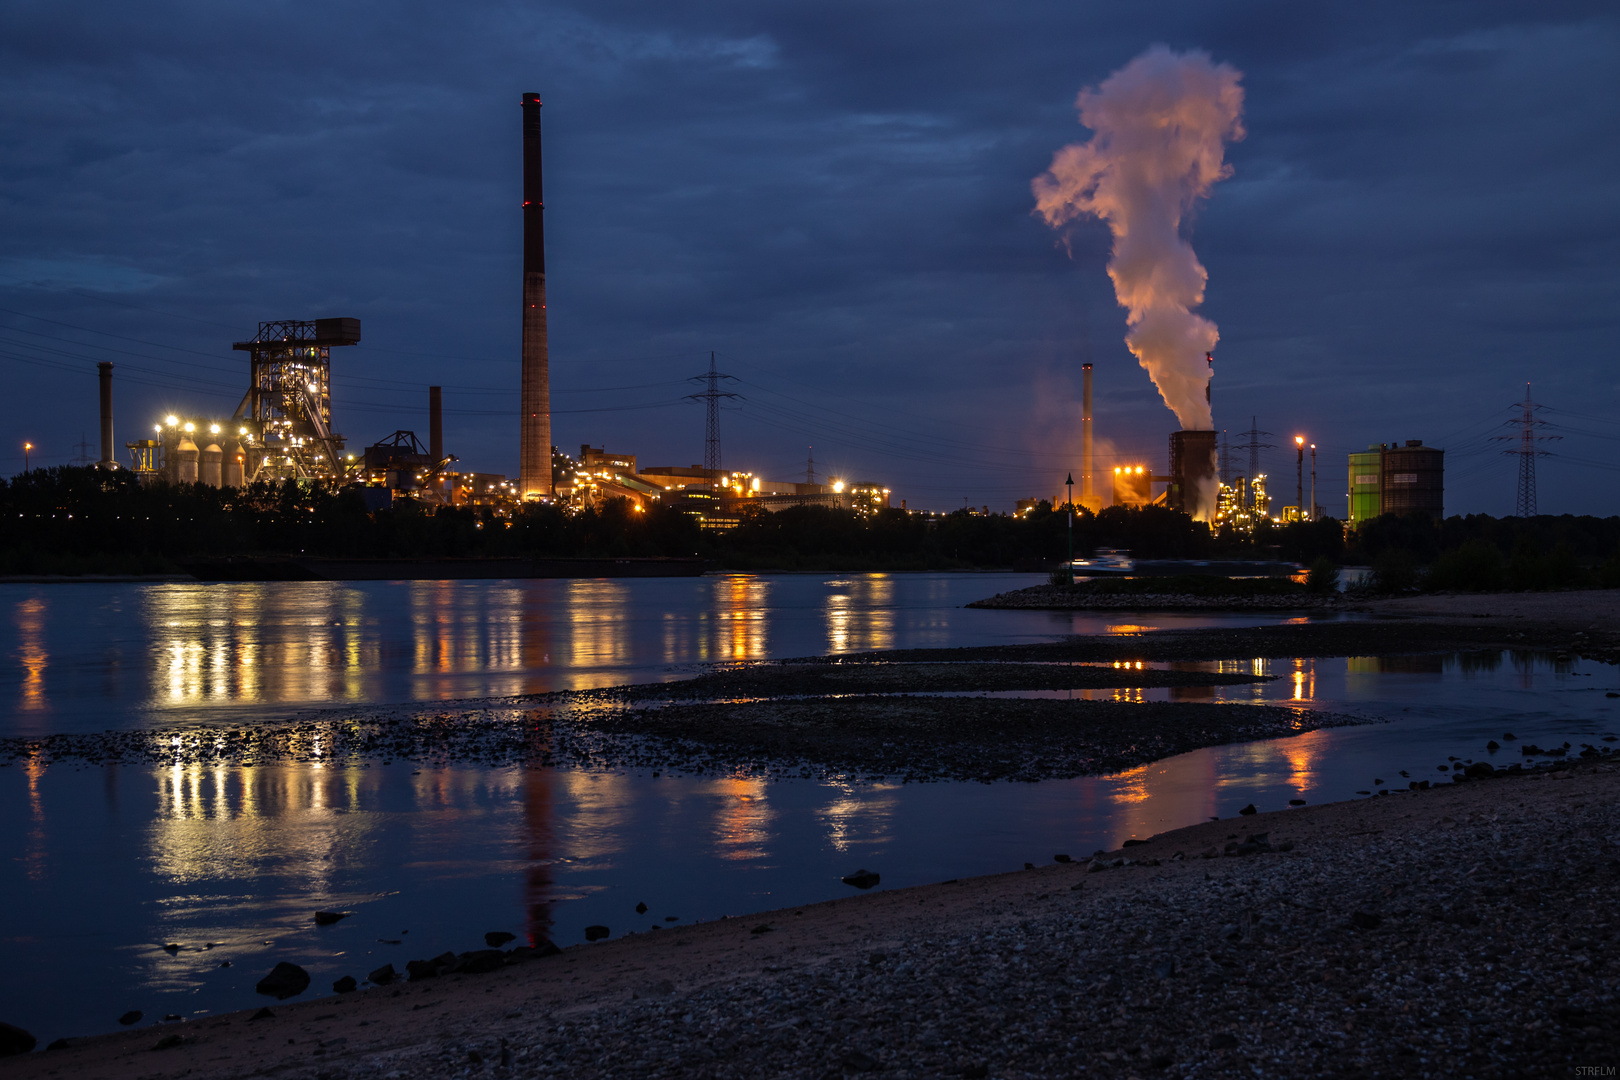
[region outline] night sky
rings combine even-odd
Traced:
[[[1218,324],[1214,421],[1236,443],[1254,415],[1279,445],[1303,432],[1320,446],[1319,502],[1342,516],[1346,453],[1380,441],[1418,439],[1447,448],[1447,512],[1512,513],[1516,464],[1496,442],[1529,380],[1561,440],[1539,465],[1541,512],[1615,514],[1620,474],[1620,9],[1611,3],[788,3],[616,0],[592,3],[0,2],[0,355],[9,385],[0,399],[0,470],[19,471],[23,440],[37,444],[33,464],[66,464],[97,439],[95,361],[115,362],[118,442],[139,437],[168,409],[228,415],[246,390],[246,355],[229,350],[263,319],[358,316],[364,343],[334,353],[336,425],[354,451],[401,428],[427,435],[427,385],[445,385],[447,447],[469,469],[515,474],[518,448],[520,93],[542,94],[554,441],[573,454],[587,441],[656,465],[702,462],[703,408],[682,400],[713,351],[740,396],[722,416],[725,466],[801,481],[811,443],[819,473],[884,483],[916,510],[1050,497],[1078,464],[1079,363],[1096,363],[1098,444],[1162,472],[1174,419],[1123,344],[1125,322],[1105,272],[1111,237],[1094,221],[1061,238],[1034,216],[1030,184],[1063,145],[1083,140],[1074,98],[1155,44],[1202,51],[1242,72],[1247,138],[1226,148],[1234,173],[1198,211],[1187,233],[1210,278],[1203,314]],[[1278,449],[1264,458],[1280,502],[1293,502],[1294,456]]]

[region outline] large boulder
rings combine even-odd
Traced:
[[[0,1021],[0,1057],[24,1054],[33,1051],[36,1045],[36,1039],[31,1033],[19,1027]]]
[[[310,984],[310,977],[303,967],[285,961],[277,963],[273,970],[256,984],[256,991],[261,994],[269,995],[281,1000],[295,996],[305,991]]]

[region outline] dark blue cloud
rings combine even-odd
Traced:
[[[1511,510],[1513,464],[1486,441],[1526,382],[1566,412],[1615,417],[1620,229],[1616,198],[1620,23],[1609,4],[1034,3],[1021,5],[653,3],[579,4],[0,4],[0,308],[0,355],[12,387],[0,406],[0,468],[25,437],[58,462],[95,423],[94,360],[117,362],[120,437],[171,405],[231,410],[246,376],[230,346],[260,319],[352,314],[365,320],[365,342],[337,358],[339,425],[354,446],[425,421],[425,385],[446,384],[448,444],[470,467],[511,472],[516,464],[518,93],[543,93],[557,443],[595,442],[678,465],[701,460],[702,415],[678,400],[714,349],[746,398],[724,417],[727,463],[788,477],[814,442],[818,461],[886,482],[914,505],[944,507],[1052,493],[1074,462],[1078,362],[1097,362],[1099,435],[1157,464],[1174,421],[1122,345],[1123,320],[1103,271],[1109,238],[1101,227],[1076,229],[1070,256],[1030,214],[1029,182],[1063,144],[1081,139],[1072,100],[1154,42],[1205,50],[1245,72],[1249,137],[1230,151],[1236,171],[1195,218],[1192,239],[1211,276],[1205,313],[1219,324],[1217,424],[1311,434],[1323,449],[1323,492],[1343,484],[1343,453],[1371,442],[1420,437],[1452,447],[1451,509]],[[1611,513],[1616,442],[1571,434],[1563,453],[1542,465],[1543,509]],[[1620,435],[1613,421],[1568,419],[1572,427]]]

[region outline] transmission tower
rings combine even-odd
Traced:
[[[815,475],[815,464],[813,456],[813,446],[808,446],[807,460],[806,483],[812,485],[816,484]]]
[[[715,365],[715,355],[711,351],[711,363],[707,373],[692,377],[690,381],[698,382],[706,387],[703,391],[686,396],[688,400],[705,402],[707,412],[704,469],[711,486],[716,484],[721,471],[721,444],[719,432],[719,419],[720,401],[724,398],[738,398],[739,394],[719,390],[720,380],[734,380],[734,377],[717,372]]]
[[[1519,456],[1519,464],[1516,501],[1516,515],[1524,520],[1537,515],[1536,475],[1535,457],[1549,455],[1550,451],[1538,449],[1537,442],[1560,440],[1562,436],[1541,433],[1538,429],[1547,426],[1550,422],[1537,419],[1534,414],[1541,406],[1533,402],[1528,382],[1525,399],[1514,407],[1523,409],[1521,417],[1505,422],[1507,426],[1520,428],[1517,434],[1492,437],[1496,441],[1512,441],[1518,444],[1516,448],[1504,450],[1503,454]]]
[[[82,431],[81,434],[81,442],[73,446],[80,451],[79,455],[73,459],[73,464],[83,466],[91,465],[90,451],[91,447]]]
[[[1248,485],[1250,508],[1252,508],[1252,503],[1255,479],[1259,472],[1259,454],[1262,449],[1274,449],[1277,445],[1262,442],[1263,437],[1275,437],[1274,433],[1258,430],[1257,425],[1257,418],[1252,416],[1250,429],[1246,432],[1241,433],[1246,440],[1232,448],[1241,451],[1247,451],[1249,455]]]

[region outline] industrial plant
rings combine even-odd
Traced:
[[[704,465],[639,467],[636,454],[622,455],[585,445],[576,460],[551,444],[551,430],[539,94],[521,95],[522,195],[521,342],[519,474],[514,480],[502,474],[460,471],[444,444],[442,388],[428,387],[429,433],[425,445],[414,430],[400,429],[354,452],[337,428],[332,405],[331,351],[361,344],[361,320],[348,318],[262,321],[251,340],[232,343],[233,350],[247,353],[246,390],[230,415],[177,410],[153,419],[149,435],[125,443],[131,470],[144,482],[237,487],[258,482],[321,482],[357,488],[370,511],[385,509],[401,498],[423,507],[487,507],[508,516],[528,501],[584,510],[620,498],[640,513],[659,503],[696,515],[706,529],[734,527],[746,509],[773,511],[795,506],[826,506],[869,515],[889,506],[890,489],[877,482],[830,478],[825,483],[770,481],[752,472],[722,469],[719,455],[718,402],[731,395],[717,388],[726,377],[713,369],[697,377],[708,389],[692,396],[709,404]],[[102,468],[119,468],[113,439],[113,363],[99,363]]]

